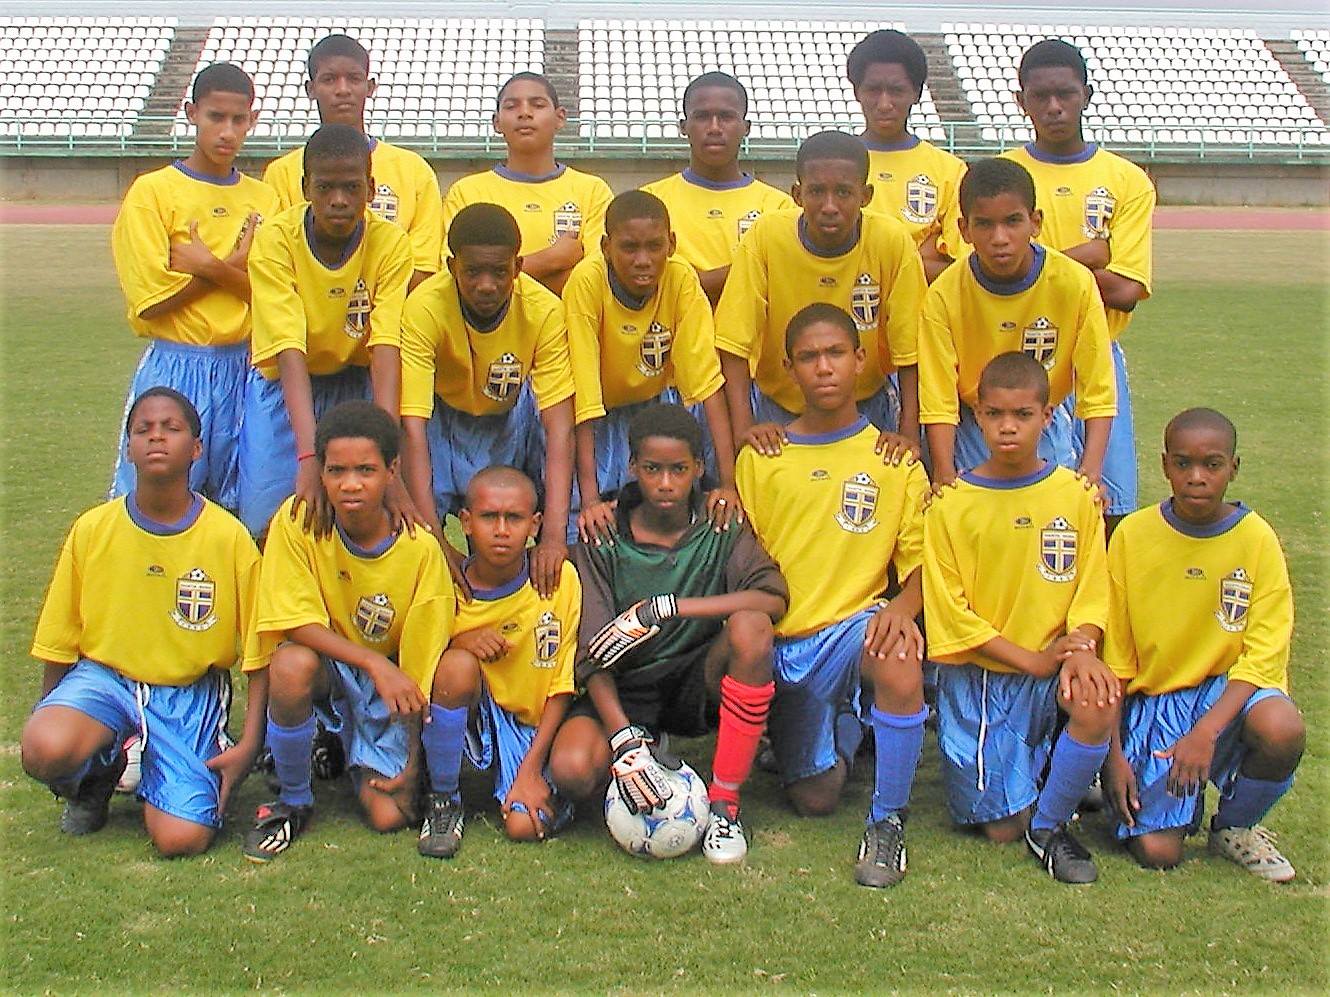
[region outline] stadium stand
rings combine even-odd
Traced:
[[[1133,145],[1151,143],[1296,145],[1328,142],[1324,123],[1256,33],[1238,29],[1097,27],[1075,25],[967,24],[943,25],[948,49],[985,140],[1008,143],[1029,140],[1030,131],[1013,97],[1019,56],[1031,43],[1045,37],[1063,37],[1085,51],[1096,95],[1086,117],[1090,129],[1105,142]]]
[[[1330,30],[1295,30],[1291,31],[1291,36],[1299,49],[1325,83],[1330,84]]]
[[[17,17],[0,20],[0,136],[67,137],[129,137],[149,95],[154,80],[171,45],[177,23],[175,18]]]

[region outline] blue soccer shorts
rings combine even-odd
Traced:
[[[391,779],[401,774],[407,767],[411,737],[416,736],[404,720],[391,716],[387,706],[378,694],[372,679],[367,672],[326,656],[320,656],[330,682],[327,701],[314,703],[314,712],[326,730],[338,736],[343,746],[347,767],[356,779],[371,773]]]
[[[941,756],[944,789],[952,819],[960,825],[983,824],[1007,818],[1031,806],[1038,799],[1040,779],[1050,751],[1058,714],[1056,675],[1044,678],[996,672],[971,664],[959,665],[939,664],[937,688],[938,739]]]
[[[483,687],[479,701],[469,714],[464,747],[466,759],[478,771],[492,771],[494,775],[493,796],[501,803],[506,799],[536,736],[537,728],[523,723],[512,714],[495,703],[487,687]],[[547,767],[543,776],[551,788],[555,812],[548,823],[552,830],[562,829],[573,816],[572,802],[557,796]],[[527,813],[524,805],[516,804],[514,808],[517,812]]]
[[[238,445],[245,380],[249,369],[247,342],[226,346],[196,346],[155,339],[149,343],[132,378],[121,421],[121,436],[109,498],[115,498],[133,491],[137,472],[128,459],[124,424],[134,400],[148,388],[164,385],[181,393],[193,403],[200,416],[202,453],[190,468],[190,487],[231,511],[238,507]]]
[[[856,403],[860,414],[864,416],[880,431],[896,432],[899,428],[900,416],[900,397],[894,374],[885,380],[881,388],[871,396]],[[773,422],[780,425],[786,425],[796,417],[796,413],[791,413],[761,391],[754,381],[750,390],[750,399],[755,423]]]
[[[1165,784],[1173,760],[1156,758],[1153,753],[1167,749],[1194,728],[1198,720],[1213,706],[1227,687],[1227,675],[1211,676],[1197,686],[1158,695],[1134,694],[1125,700],[1121,728],[1122,749],[1135,775],[1141,808],[1132,827],[1117,822],[1115,832],[1119,840],[1165,830],[1185,829],[1188,834],[1196,832],[1202,815],[1203,793],[1181,798],[1169,795]],[[1216,741],[1209,779],[1225,796],[1231,791],[1247,751],[1240,734],[1247,714],[1256,704],[1272,697],[1287,698],[1281,690],[1270,688],[1257,690],[1245,703],[1241,713],[1225,728]]]
[[[35,713],[53,705],[76,709],[111,730],[113,736],[107,748],[87,761],[80,771],[60,783],[71,791],[90,773],[113,764],[125,740],[134,733],[140,737],[143,751],[138,799],[171,816],[215,829],[222,825],[222,814],[218,812],[220,777],[206,768],[206,763],[232,743],[226,731],[231,689],[229,673],[213,669],[188,686],[172,686],[137,682],[98,662],[82,659],[69,669],[57,685],[36,707]]]
[[[1119,343],[1115,341],[1111,346],[1115,372],[1117,413],[1112,422],[1102,472],[1102,479],[1109,499],[1105,514],[1111,516],[1124,516],[1136,510],[1138,503],[1138,479],[1134,435],[1134,420],[1125,355]],[[1078,464],[1084,449],[1085,424],[1074,416],[1075,394],[1068,396],[1059,408],[1063,417],[1071,421],[1073,443],[1076,449],[1076,460]]]

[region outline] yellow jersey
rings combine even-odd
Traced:
[[[454,630],[455,592],[437,540],[426,532],[392,534],[375,549],[360,548],[336,525],[330,534],[320,539],[291,518],[292,499],[285,500],[270,523],[260,576],[255,628],[245,666],[247,671],[266,667],[274,650],[291,631],[310,624],[323,625],[344,639],[388,657],[429,697],[437,664]]]
[[[645,185],[641,189],[656,196],[666,205],[676,240],[676,257],[702,272],[730,265],[740,240],[759,217],[768,212],[791,209],[797,207],[790,195],[745,173],[736,182],[716,183],[698,176],[689,168],[679,173]]]
[[[1124,158],[1102,149],[1095,143],[1088,143],[1081,153],[1067,157],[1047,156],[1031,143],[1002,153],[1027,169],[1035,181],[1037,207],[1044,213],[1039,241],[1052,249],[1065,249],[1098,238],[1110,239],[1111,262],[1106,269],[1142,284],[1148,298],[1152,284],[1152,217],[1156,201],[1156,190],[1145,171]],[[1115,341],[1129,324],[1133,313],[1106,308],[1110,335]]]
[[[231,255],[245,235],[251,212],[267,219],[278,212],[277,198],[264,184],[233,169],[228,179],[220,180],[194,173],[180,161],[136,178],[127,193],[112,228],[112,251],[118,279],[127,304],[127,321],[138,336],[201,346],[230,345],[248,340],[250,332],[250,302],[217,287],[181,307],[151,319],[142,317],[142,312],[174,296],[189,284],[193,276],[169,269],[171,245],[191,242],[190,226],[197,222],[199,238],[219,260]]]
[[[668,259],[657,290],[645,301],[634,300],[614,276],[605,258],[598,256],[583,260],[573,269],[562,294],[576,396],[575,419],[578,423],[604,416],[607,410],[656,398],[667,386],[676,385],[686,405],[696,405],[724,387],[716,349],[712,312],[695,270],[677,258]]]
[[[505,208],[516,220],[521,232],[521,255],[531,254],[547,248],[565,233],[577,237],[586,256],[598,255],[604,230],[605,211],[614,194],[604,179],[559,164],[552,173],[544,176],[533,176],[509,170],[504,164],[498,164],[489,170],[462,178],[453,183],[444,197],[443,208],[445,233],[455,216],[466,206],[477,203],[493,203]]]
[[[431,417],[435,395],[452,408],[476,416],[505,413],[515,406],[524,382],[529,376],[539,409],[544,410],[574,395],[574,384],[561,302],[558,297],[533,278],[518,273],[509,301],[491,322],[482,326],[464,309],[452,275],[446,270],[422,282],[409,298],[402,322],[402,416]]]
[[[806,635],[846,619],[873,604],[886,593],[888,562],[902,582],[921,564],[923,539],[920,508],[929,484],[921,464],[884,465],[874,448],[879,432],[862,417],[847,428],[828,434],[802,435],[790,432],[779,457],[764,457],[748,446],[741,450],[736,461],[737,486],[755,532],[789,584],[789,609],[775,627],[780,638]]]
[[[384,220],[398,225],[408,233],[414,270],[432,274],[440,270],[443,257],[443,220],[441,195],[437,177],[432,167],[415,152],[370,137],[371,161],[370,168],[374,186],[369,206],[372,211]],[[263,181],[277,192],[280,208],[284,210],[306,201],[303,189],[303,146],[271,162],[265,171]]]
[[[1016,669],[978,652],[978,648],[999,635],[1030,651],[1042,651],[1055,637],[1085,624],[1104,629],[1108,614],[1108,587],[1103,518],[1090,493],[1073,472],[1048,462],[1041,470],[1023,478],[989,479],[970,472],[961,475],[957,487],[944,489],[924,513],[923,583],[929,659],[948,664],[975,664],[993,671],[1011,673]]]
[[[1293,624],[1293,597],[1286,564],[1278,539],[1267,521],[1240,503],[1218,523],[1199,528],[1176,517],[1171,499],[1127,516],[1115,531],[1109,545],[1110,611],[1103,658],[1117,676],[1128,681],[1128,693],[1161,694],[1198,685],[1208,677],[1223,674],[1259,687],[1289,691],[1288,665]]]
[[[919,313],[927,284],[916,247],[903,225],[875,212],[863,212],[852,243],[840,251],[826,256],[805,239],[803,213],[798,209],[768,213],[759,218],[740,244],[716,312],[717,348],[748,360],[753,379],[763,393],[792,414],[803,412],[803,397],[783,368],[785,331],[792,316],[807,305],[818,301],[837,305],[852,316],[860,332],[868,360],[855,388],[857,401],[877,393],[889,372],[917,363]]]
[[[309,205],[302,203],[278,214],[260,229],[248,257],[254,315],[251,361],[268,380],[278,380],[277,357],[285,349],[296,349],[305,355],[310,375],[335,374],[350,365],[369,366],[369,348],[380,345],[399,347],[402,309],[412,269],[409,242],[402,229],[368,212],[353,234],[337,266],[329,267],[312,253],[313,219]]]
[[[1022,351],[1040,363],[1048,373],[1051,403],[1056,406],[1076,388],[1076,415],[1083,419],[1116,415],[1116,382],[1103,306],[1094,278],[1086,268],[1060,253],[1036,244],[1030,273],[1016,282],[998,282],[986,276],[975,253],[947,268],[933,283],[925,296],[920,328],[919,372],[920,420],[922,424],[959,424],[959,400],[972,409],[977,406],[979,378],[986,364],[1002,352]]]
[[[526,726],[538,726],[548,698],[574,692],[574,664],[581,613],[581,584],[572,562],[564,561],[559,586],[549,599],[542,599],[530,582],[527,566],[510,583],[495,589],[475,589],[471,601],[458,604],[454,631],[459,633],[486,628],[494,630],[508,642],[510,650],[497,661],[480,663],[486,687],[494,702]]]
[[[869,155],[869,182],[873,188],[871,209],[895,218],[907,227],[917,246],[935,234],[942,255],[956,257],[960,251],[962,240],[959,229],[959,186],[966,170],[964,160],[915,136],[911,135],[899,143],[885,144],[863,139]]]
[[[259,576],[259,553],[247,531],[230,513],[197,495],[182,521],[165,525],[146,518],[138,509],[131,494],[95,507],[78,517],[64,543],[37,624],[30,654],[43,661],[70,665],[82,658],[96,661],[139,683],[180,686],[191,684],[213,668],[228,669],[240,660],[253,619]]]

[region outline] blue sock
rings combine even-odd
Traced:
[[[468,709],[464,707],[451,708],[430,704],[430,722],[422,726],[422,739],[431,791],[457,797]]]
[[[1272,781],[1252,778],[1239,773],[1229,794],[1222,798],[1212,825],[1214,829],[1255,826],[1290,788],[1293,782],[1292,774],[1282,780]]]
[[[312,713],[300,726],[284,727],[275,722],[269,713],[267,721],[266,742],[272,753],[275,773],[280,786],[279,801],[292,806],[311,806],[314,802],[311,784],[312,753],[316,729],[316,720]]]
[[[1069,821],[1076,807],[1091,785],[1107,754],[1109,741],[1096,745],[1087,745],[1075,740],[1065,728],[1055,745],[1046,782],[1038,798],[1035,814],[1030,823],[1033,830],[1047,830]]]
[[[908,804],[924,737],[924,722],[928,714],[927,705],[914,715],[900,715],[884,712],[874,706],[871,711],[875,745],[875,789],[868,818],[870,823],[875,823],[904,809]]]

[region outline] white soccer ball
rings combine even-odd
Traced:
[[[681,856],[697,846],[702,838],[710,818],[709,801],[705,783],[686,762],[678,771],[663,770],[673,789],[672,795],[663,807],[644,814],[634,814],[621,798],[616,780],[611,780],[604,805],[606,824],[611,837],[628,853],[642,858],[665,859]]]

